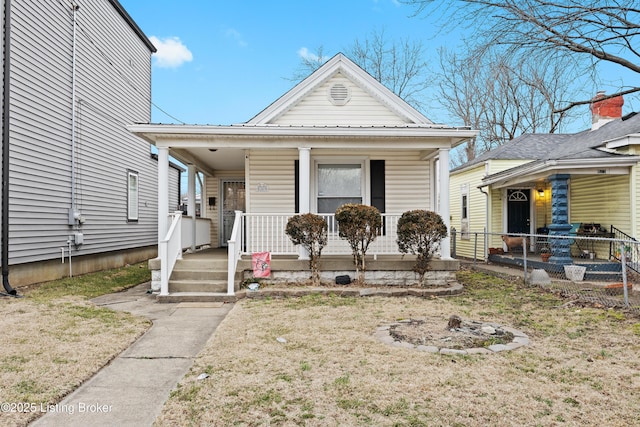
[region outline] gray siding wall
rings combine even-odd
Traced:
[[[85,243],[73,249],[75,256],[154,245],[157,241],[157,161],[151,157],[148,144],[129,133],[124,126],[136,122],[150,122],[150,50],[107,0],[78,0],[76,43],[76,80],[75,173],[76,207],[87,221],[83,225],[69,226],[68,215],[72,202],[72,65],[73,31],[72,11],[69,2],[14,0],[12,4],[11,94],[10,215],[10,264],[14,264],[59,258],[70,234],[75,230],[83,233]],[[139,221],[127,222],[127,171],[139,173]]]
[[[4,63],[5,59],[4,44],[4,24],[5,2],[4,0],[1,0],[1,12],[0,19],[1,35],[0,37],[2,45],[3,60],[2,75],[2,82],[4,86]],[[2,154],[2,149],[4,142],[4,136],[1,130],[1,125],[0,128],[0,178],[2,175],[2,162],[1,158]],[[0,89],[1,93],[0,98],[1,99],[0,106],[0,120],[2,120],[2,113],[4,110],[4,88],[3,85]],[[5,215],[4,211],[0,208],[0,236],[2,232],[3,216]],[[2,245],[0,245],[0,259],[2,256]]]

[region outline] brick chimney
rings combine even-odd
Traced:
[[[592,114],[592,130],[598,129],[603,125],[611,121],[622,117],[622,107],[624,103],[623,96],[618,96],[600,101],[598,101],[606,96],[604,91],[598,91],[590,107]]]

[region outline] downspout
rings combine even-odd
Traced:
[[[72,64],[71,87],[72,116],[71,125],[71,214],[69,220],[69,225],[75,225],[76,217],[76,190],[75,186],[76,178],[76,167],[75,163],[76,149],[76,69],[76,40],[77,36],[76,31],[78,5],[73,2],[73,25],[72,48]]]
[[[2,254],[2,280],[5,291],[10,295],[17,295],[17,291],[10,286],[9,281],[8,250],[9,252],[9,156],[10,152],[9,147],[10,144],[9,139],[10,135],[9,131],[10,97],[10,20],[11,0],[5,0],[4,15],[4,42],[3,49],[4,53],[3,70],[3,105],[2,136],[3,140],[2,149]]]
[[[75,163],[76,151],[76,63],[77,25],[77,12],[80,6],[72,1],[73,16],[72,23],[73,27],[72,32],[72,64],[71,87],[72,118],[71,121],[71,170],[71,206],[69,214],[69,223],[73,231],[77,229],[76,225],[80,216],[76,206],[76,161]],[[72,244],[74,241],[74,236],[70,235],[67,241],[68,247],[69,271],[69,277],[73,277],[72,264]]]

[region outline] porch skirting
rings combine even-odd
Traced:
[[[381,257],[376,260],[372,259],[366,259],[365,283],[369,285],[386,286],[407,286],[418,285],[419,275],[411,270],[414,263],[414,257]],[[310,279],[310,273],[308,260],[274,258],[271,262],[271,276],[261,280],[271,284],[292,284],[304,282]],[[430,264],[430,269],[426,274],[422,286],[444,286],[456,281],[456,274],[460,265],[458,260],[447,260],[433,259]],[[329,257],[320,259],[320,273],[321,281],[325,283],[335,283],[336,276],[347,275],[353,280],[357,278],[353,262],[350,257]],[[251,261],[242,259],[238,265],[238,270],[242,272],[241,278],[245,280],[253,278]]]

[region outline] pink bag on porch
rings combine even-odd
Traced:
[[[252,254],[252,258],[253,276],[256,278],[264,278],[270,276],[270,252],[257,252]]]

